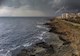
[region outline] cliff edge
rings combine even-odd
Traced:
[[[53,20],[49,21],[51,22],[46,24],[49,25],[50,29],[51,27],[50,32],[52,32],[58,35],[60,40],[64,41],[63,42],[63,45],[68,45],[74,50],[70,53],[72,53],[72,56],[80,56],[80,17],[77,17],[73,18],[67,18],[69,19],[63,18],[57,19],[57,18]]]
[[[45,23],[46,26],[47,24],[50,29],[49,32],[52,34],[56,34],[58,36],[54,38],[54,35],[52,37],[48,37],[50,38],[47,40],[51,42],[41,42],[34,44],[32,48],[28,49],[23,49],[20,51],[21,52],[16,55],[19,56],[80,56],[80,17],[77,17],[73,18],[67,18],[69,19],[63,18],[58,19],[60,18],[54,18],[49,21],[51,22]]]

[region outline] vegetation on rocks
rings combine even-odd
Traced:
[[[52,41],[48,43],[49,42],[41,42],[34,44],[32,48],[30,50],[26,49],[20,50],[22,51],[18,54],[16,55],[19,56],[80,56],[80,18],[78,17],[74,18],[70,18],[68,19],[62,18],[64,19],[60,19],[54,18],[56,19],[51,19],[49,23],[45,23],[45,25],[48,25],[50,29],[49,32],[53,33],[51,34],[57,34],[55,35],[59,36],[54,38],[54,35],[53,37],[49,37],[49,41]]]
[[[80,18],[78,17],[76,18],[62,19],[56,19],[50,22],[50,26],[51,28],[50,32],[52,32],[58,34],[61,41],[62,40],[64,42],[63,45],[68,44],[72,47],[74,51],[73,50],[72,55],[79,56],[80,56]]]

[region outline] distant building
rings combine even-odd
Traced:
[[[74,18],[78,16],[77,15],[76,13],[69,13],[70,18]]]
[[[62,16],[62,18],[69,18],[69,13],[63,13]]]
[[[78,16],[76,15],[80,16],[80,13],[63,13],[62,16],[62,18],[66,18],[66,19],[70,18],[74,18]]]
[[[77,16],[80,17],[80,13],[77,13]]]
[[[58,16],[55,18],[62,19],[60,18],[64,19],[73,18],[80,17],[80,13],[64,13],[60,16]]]

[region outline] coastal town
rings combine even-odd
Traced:
[[[55,17],[59,19],[62,18],[66,18],[64,19],[73,18],[80,17],[80,13],[73,13],[69,12],[67,13],[63,13],[61,14],[62,15]]]

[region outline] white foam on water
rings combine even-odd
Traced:
[[[13,56],[11,55],[12,53],[10,51],[9,49],[5,55],[6,56]]]
[[[46,34],[47,31],[43,31],[40,33],[36,35],[38,36],[33,36],[33,38],[37,39],[35,40],[31,40],[31,42],[23,44],[24,47],[28,47],[37,42],[38,41],[42,40],[43,41],[44,41],[43,37],[45,33]]]
[[[43,31],[42,33],[35,37],[38,38],[39,40],[43,40],[43,36],[45,35],[47,31]]]
[[[25,47],[27,47],[32,45],[32,43],[27,43],[22,45]]]
[[[48,30],[50,29],[44,26],[38,25],[35,27],[39,28]]]
[[[39,39],[37,40],[42,40],[44,38],[40,36],[35,37]]]
[[[45,31],[43,32],[41,32],[43,33],[39,35],[42,36],[47,32]]]
[[[16,46],[18,47],[12,48],[9,50],[14,50],[20,47],[21,46]]]
[[[6,51],[5,49],[1,49],[0,52],[0,56],[11,56],[11,54],[10,50]]]
[[[42,26],[38,25],[35,27],[42,28]]]

